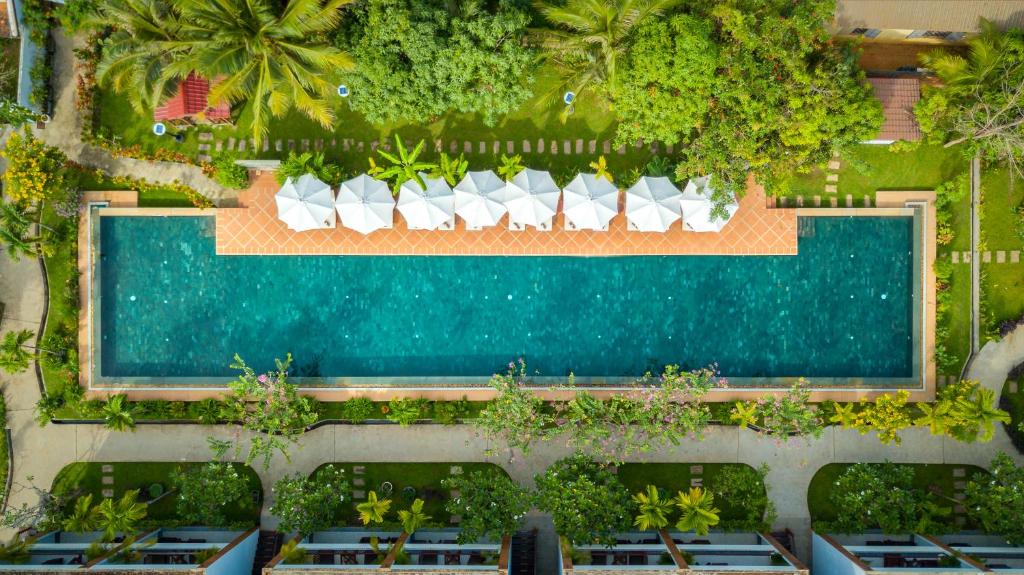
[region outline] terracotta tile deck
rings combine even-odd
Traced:
[[[552,231],[509,231],[505,219],[496,227],[468,232],[460,219],[453,231],[412,231],[407,229],[401,216],[396,210],[394,229],[377,231],[366,236],[338,225],[335,229],[293,232],[277,219],[274,195],[278,188],[272,173],[264,173],[254,177],[253,186],[241,193],[238,208],[220,208],[216,210],[216,252],[221,255],[567,255],[594,256],[641,255],[794,255],[797,251],[796,210],[767,208],[762,187],[750,185],[733,220],[719,233],[698,233],[683,231],[679,222],[664,234],[627,231],[625,217],[621,214],[612,221],[609,232],[568,231],[564,229],[561,214],[557,215]]]

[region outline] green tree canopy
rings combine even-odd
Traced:
[[[459,491],[459,496],[451,499],[445,504],[449,514],[462,516],[458,538],[461,543],[474,542],[482,538],[497,540],[506,535],[512,535],[520,526],[525,515],[533,505],[533,495],[518,485],[505,474],[497,470],[477,471],[443,480],[446,489]]]
[[[1024,467],[1018,467],[1008,455],[1000,452],[992,462],[990,470],[991,475],[977,473],[968,483],[965,491],[966,497],[964,505],[971,517],[980,524],[985,532],[1005,537],[1012,545],[1024,545],[1024,525],[1021,521],[1021,511],[1024,507]]]
[[[842,473],[831,490],[830,499],[838,517],[830,525],[817,527],[823,529],[827,528],[842,533],[860,533],[870,529],[881,529],[884,533],[933,532],[942,532],[942,518],[949,515],[950,506],[942,507],[934,496],[915,486],[915,469],[911,466],[887,463],[881,464],[860,463],[852,465]]]
[[[178,491],[177,511],[182,520],[189,524],[217,527],[228,527],[228,521],[224,511],[227,505],[239,505],[246,508],[252,505],[247,478],[240,473],[236,465],[226,462],[212,461],[203,465],[175,471],[170,478]]]
[[[296,473],[278,480],[273,487],[274,502],[270,509],[271,513],[280,518],[279,531],[286,533],[296,531],[304,535],[335,526],[339,514],[349,504],[350,485],[344,478],[344,470],[328,465],[308,477],[301,473]]]
[[[538,493],[538,508],[551,513],[556,532],[574,544],[599,544],[614,545],[616,533],[630,529],[636,509],[629,493],[616,476],[605,467],[582,455],[576,455],[556,462],[542,474],[535,477]]]
[[[480,113],[487,124],[494,124],[499,117],[519,107],[530,95],[534,54],[523,41],[530,14],[515,0],[498,0],[493,10],[476,0],[447,3],[441,0],[369,0],[356,6],[336,36],[338,46],[351,52],[359,66],[345,77],[351,89],[349,104],[376,125],[397,121],[424,122],[451,111]]]

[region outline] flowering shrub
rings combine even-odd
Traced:
[[[1002,452],[993,459],[990,469],[991,474],[975,474],[967,484],[965,491],[966,498],[964,504],[969,516],[980,525],[985,532],[1003,537],[1012,545],[1024,545],[1024,524],[1021,520],[1021,511],[1024,507],[1024,467],[1017,467],[1012,458]]]
[[[252,501],[249,495],[249,482],[232,463],[216,461],[211,461],[201,466],[175,471],[170,478],[178,491],[177,504],[177,513],[186,524],[216,527],[228,527],[228,521],[224,513],[225,506],[234,504],[246,508],[251,507]]]
[[[882,464],[858,463],[847,468],[834,484],[830,496],[830,500],[837,513],[835,521],[825,525],[815,525],[816,530],[830,529],[842,533],[861,533],[870,529],[880,529],[885,533],[941,533],[946,530],[944,518],[950,514],[951,508],[940,506],[933,496],[914,486],[915,471],[913,467],[886,462]]]
[[[807,388],[807,382],[802,378],[783,395],[763,396],[755,402],[738,402],[732,412],[734,421],[740,416],[748,423],[756,426],[760,433],[773,437],[781,441],[786,441],[792,436],[807,436],[820,437],[823,431],[823,422],[809,403],[810,392]]]
[[[899,432],[913,424],[909,410],[906,404],[910,393],[904,389],[895,394],[887,393],[878,396],[873,402],[861,401],[854,427],[863,435],[871,431],[876,431],[879,439],[883,444],[901,444]]]
[[[350,493],[349,483],[344,480],[344,470],[328,465],[308,477],[299,472],[279,480],[273,485],[274,502],[270,509],[270,513],[280,518],[279,531],[286,533],[296,531],[303,535],[334,527],[338,516]]]
[[[498,540],[504,536],[513,534],[520,528],[523,519],[534,503],[532,495],[502,472],[492,469],[487,471],[475,471],[466,475],[456,476],[443,480],[442,484],[447,489],[460,492],[458,496],[451,499],[446,503],[446,511],[453,515],[461,515],[460,530],[458,537],[459,543],[472,543],[483,538]]]
[[[544,402],[531,391],[524,387],[527,383],[525,362],[520,360],[518,366],[510,361],[508,373],[493,375],[490,385],[495,388],[497,395],[481,412],[474,423],[488,440],[499,440],[507,444],[509,450],[519,449],[526,455],[534,441],[544,439],[546,429],[553,421],[550,414],[545,410]]]
[[[635,505],[629,493],[616,476],[606,467],[583,455],[577,455],[554,462],[543,474],[535,477],[538,493],[537,506],[542,510],[550,513],[557,533],[565,537],[573,544],[595,544],[614,545],[616,541],[614,535],[618,532],[629,530],[635,514]]]
[[[32,136],[27,128],[23,133],[14,132],[10,136],[5,149],[0,150],[0,154],[9,161],[6,172],[7,192],[13,201],[34,203],[51,197],[64,189],[66,172],[65,167],[66,157],[60,150],[46,145]]]

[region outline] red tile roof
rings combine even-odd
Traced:
[[[192,72],[186,79],[180,82],[177,93],[154,111],[154,120],[173,120],[187,118],[202,114],[209,120],[221,120],[230,119],[230,104],[224,103],[211,107],[208,101],[210,82]]]
[[[902,140],[915,141],[921,139],[921,132],[913,113],[914,106],[920,98],[920,81],[915,78],[868,78],[874,89],[875,96],[879,99],[882,104],[885,118],[878,140]]]
[[[14,36],[13,32],[14,32],[11,20],[13,16],[12,4],[10,6],[6,0],[0,0],[0,38],[11,38]]]

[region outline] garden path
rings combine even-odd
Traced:
[[[145,179],[154,184],[169,184],[177,181],[195,189],[215,202],[234,196],[236,192],[226,190],[202,173],[198,166],[171,162],[155,162],[126,158],[116,158],[104,149],[83,142],[81,135],[83,117],[76,107],[77,75],[75,71],[75,58],[73,50],[83,44],[81,38],[69,38],[59,29],[54,29],[52,33],[55,45],[53,64],[52,82],[55,101],[53,118],[44,129],[35,131],[38,138],[50,145],[58,147],[72,160],[83,165],[100,169],[112,176],[125,176]]]

